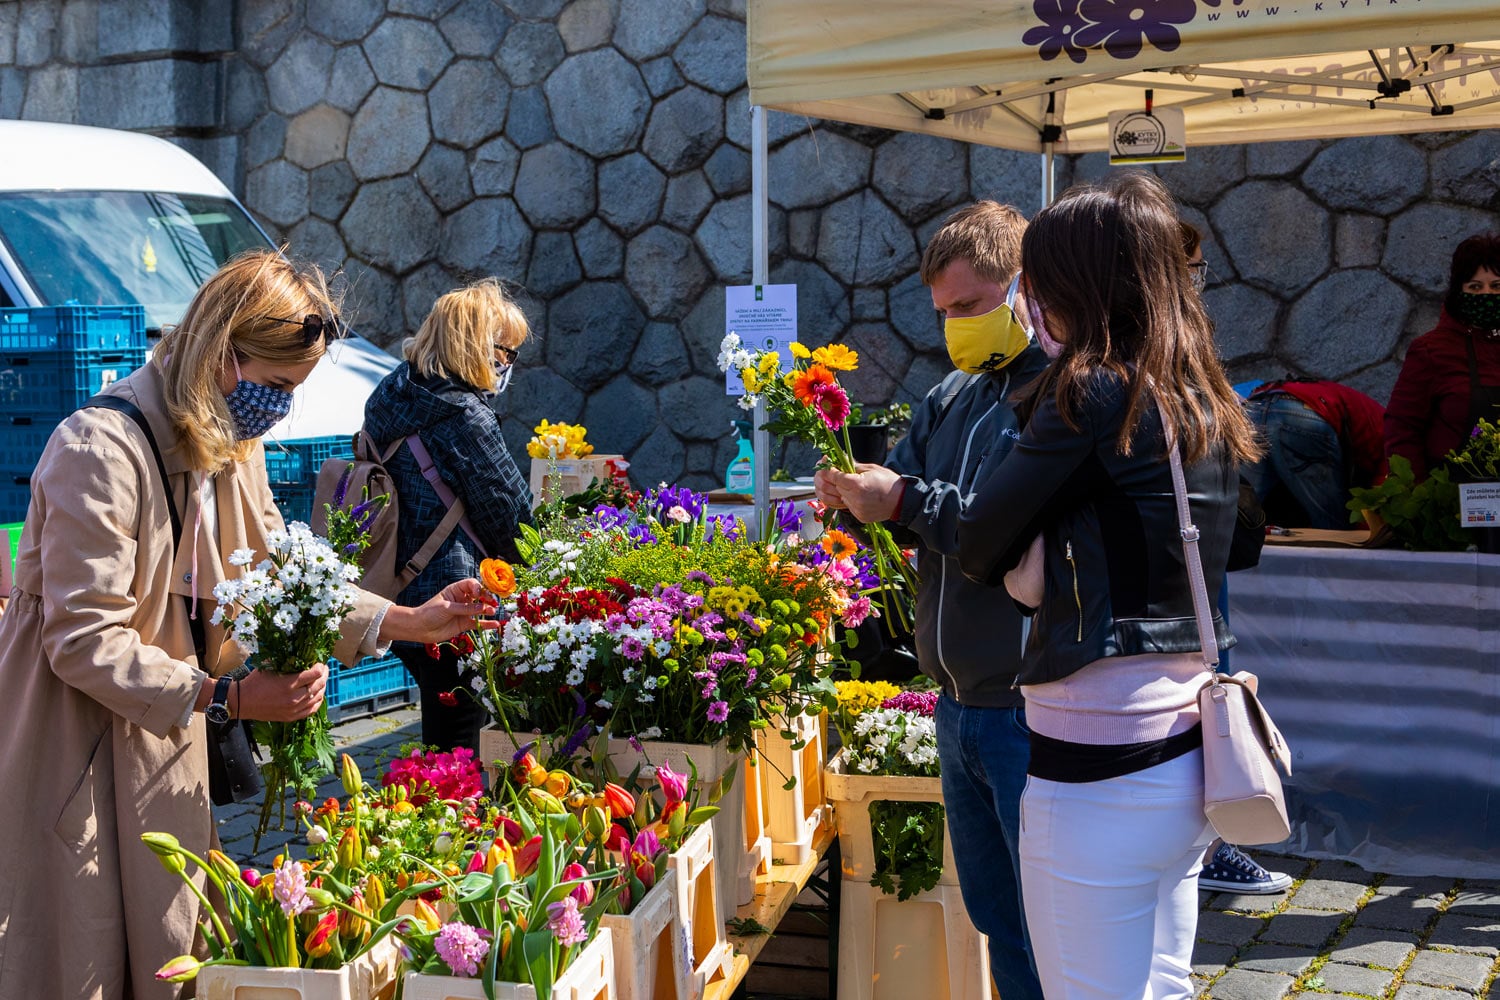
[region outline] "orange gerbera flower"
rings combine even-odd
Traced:
[[[820,543],[823,550],[832,556],[835,560],[849,558],[855,554],[857,546],[852,537],[841,531],[833,529],[826,531],[823,535]]]
[[[514,593],[516,586],[516,580],[513,568],[505,560],[495,559],[486,559],[481,562],[479,571],[480,581],[487,590],[499,597],[507,597]]]
[[[814,364],[803,370],[794,373],[791,386],[795,396],[804,405],[812,405],[815,398],[815,387],[821,385],[832,386],[836,385],[836,378],[829,369],[819,364]]]
[[[856,369],[858,364],[858,356],[856,352],[842,344],[832,344],[813,350],[812,355],[813,364],[819,364],[833,371],[852,371]]]

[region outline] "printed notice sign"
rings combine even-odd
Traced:
[[[792,362],[789,346],[797,337],[797,300],[795,284],[726,286],[725,334],[732,332],[738,335],[745,349],[754,352],[777,351],[780,356],[783,370],[789,369]],[[738,372],[726,372],[726,390],[729,395],[738,396],[745,394]]]
[[[1110,143],[1109,158],[1110,165],[1185,161],[1185,115],[1180,108],[1164,107],[1149,111],[1123,111],[1109,112],[1108,129]]]
[[[1500,483],[1460,484],[1460,525],[1466,528],[1489,528],[1500,527]]]

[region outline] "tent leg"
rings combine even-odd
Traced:
[[[752,230],[753,261],[752,266],[752,282],[757,285],[769,284],[768,221],[768,136],[766,110],[763,106],[751,106]],[[765,405],[762,400],[754,407],[752,436],[754,455],[754,514],[752,530],[758,531],[768,524],[769,510],[770,456],[771,452],[770,435],[764,428],[768,418]]]
[[[1041,182],[1043,207],[1050,205],[1055,198],[1054,143],[1045,143],[1041,160],[1042,175]]]

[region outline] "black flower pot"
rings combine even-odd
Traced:
[[[889,426],[872,424],[848,425],[847,430],[852,459],[858,462],[883,464],[886,459],[889,445]]]

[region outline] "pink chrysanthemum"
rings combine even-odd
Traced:
[[[443,925],[434,939],[434,948],[438,955],[449,967],[455,976],[471,977],[477,974],[480,964],[489,952],[490,943],[483,938],[479,930],[467,924],[455,922]]]
[[[873,612],[878,616],[878,612],[873,607],[870,599],[867,595],[863,595],[851,602],[843,611],[841,617],[843,624],[848,628],[856,628],[866,620]]]

